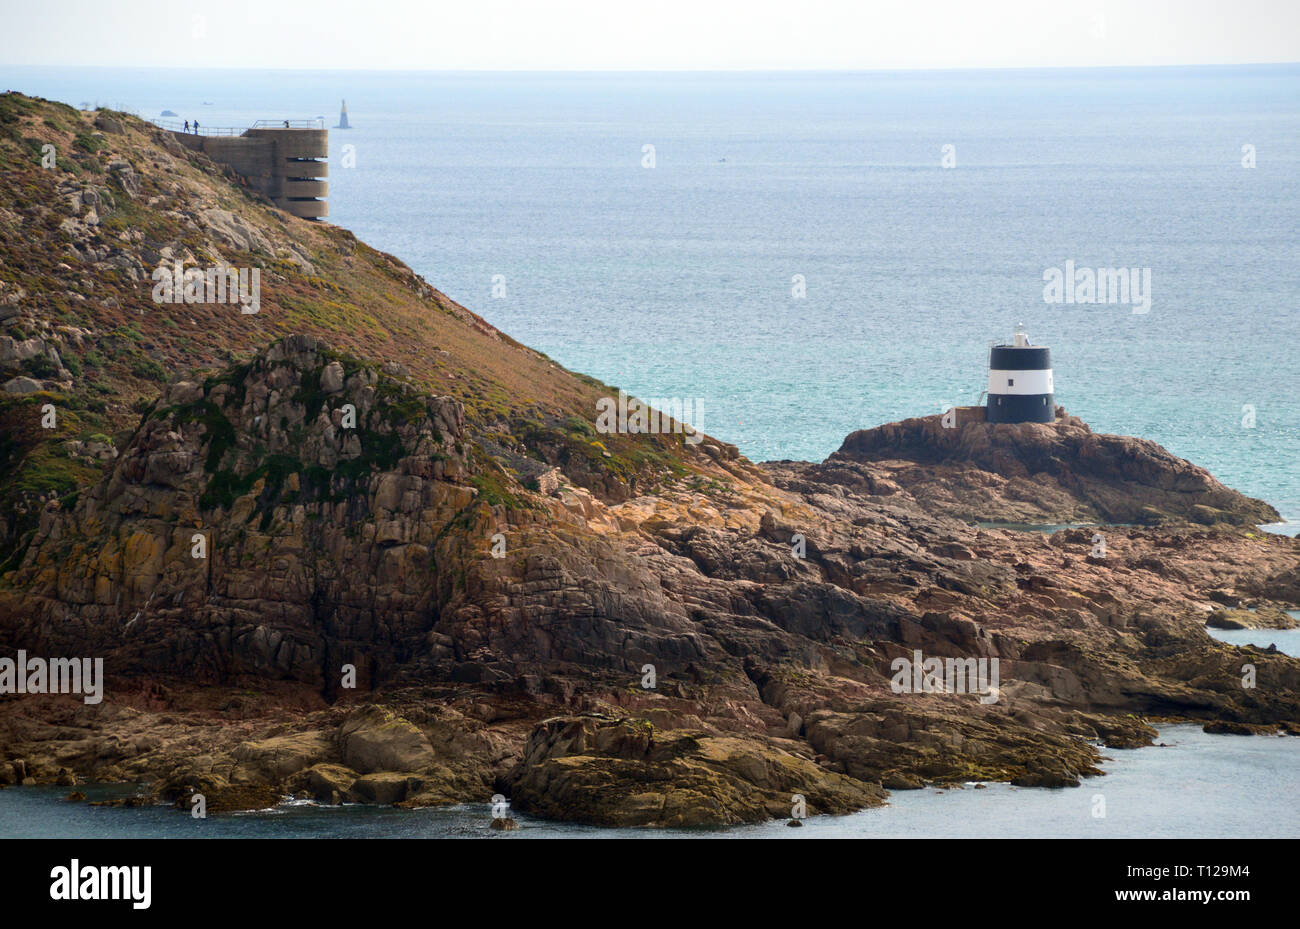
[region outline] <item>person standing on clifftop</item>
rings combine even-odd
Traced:
[[[189,132],[189,122],[187,119],[184,123],[184,132],[187,133]]]
[[[194,134],[198,135],[199,128],[199,124],[197,120],[195,120],[193,126],[194,124]]]

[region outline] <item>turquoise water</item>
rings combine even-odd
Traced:
[[[1206,631],[1212,638],[1235,645],[1252,645],[1262,648],[1268,648],[1270,644],[1276,645],[1277,649],[1285,654],[1300,657],[1300,629],[1245,629],[1229,630],[1212,628],[1207,626]],[[1300,611],[1288,611],[1294,617],[1300,620]]]
[[[1109,753],[1105,776],[1086,780],[1079,789],[1023,789],[995,783],[984,789],[894,791],[887,807],[844,816],[809,818],[800,830],[779,822],[720,830],[616,830],[551,823],[513,813],[522,828],[509,834],[491,831],[488,804],[412,811],[370,806],[321,807],[297,802],[268,811],[193,820],[187,813],[163,807],[141,809],[99,808],[61,802],[68,788],[11,788],[0,792],[0,838],[166,837],[471,838],[621,837],[796,838],[827,837],[871,838],[1108,837],[1300,837],[1300,810],[1293,801],[1300,789],[1300,738],[1271,736],[1210,736],[1191,724],[1163,728],[1159,737],[1167,746]],[[94,798],[123,792],[123,788],[84,789]]]
[[[1300,381],[1300,261],[1300,65],[1251,67],[901,73],[527,74],[244,72],[0,68],[3,84],[58,99],[120,106],[154,117],[166,108],[207,125],[247,125],[255,119],[324,115],[331,127],[346,96],[354,130],[332,132],[331,219],[406,261],[437,287],[561,363],[643,396],[701,399],[701,426],[756,459],[823,459],[852,430],[976,400],[982,390],[987,344],[1023,321],[1033,339],[1053,346],[1058,401],[1101,431],[1149,437],[1299,521]],[[1152,311],[1135,316],[1127,305],[1045,305],[1042,274],[1069,259],[1081,267],[1151,267]],[[957,167],[940,168],[941,147],[955,145]],[[1242,145],[1256,148],[1257,168],[1242,168]],[[790,295],[795,274],[806,278],[806,300]],[[645,144],[655,145],[656,167],[640,167]],[[490,297],[496,274],[505,276],[506,298]],[[354,145],[356,167],[344,168],[342,145]],[[1241,425],[1247,404],[1255,407],[1255,427]]]

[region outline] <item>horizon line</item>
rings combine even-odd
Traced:
[[[508,67],[460,68],[374,68],[352,67],[326,68],[316,67],[241,65],[230,66],[165,64],[153,65],[127,64],[67,64],[0,63],[0,68],[26,69],[176,71],[246,71],[396,74],[846,74],[996,71],[1110,71],[1130,69],[1153,70],[1188,68],[1286,67],[1300,65],[1300,60],[1285,61],[1243,61],[1223,62],[1209,61],[1150,64],[978,65],[943,66],[851,67],[659,68],[583,68],[549,67],[520,68]]]

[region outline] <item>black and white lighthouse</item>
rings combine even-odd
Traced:
[[[1055,417],[1054,390],[1049,347],[1031,345],[1022,328],[1018,326],[1011,345],[992,345],[990,352],[986,420],[992,423],[1053,422]]]

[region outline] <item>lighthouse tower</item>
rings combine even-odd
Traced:
[[[990,351],[986,420],[992,423],[1053,422],[1055,417],[1053,377],[1049,348],[1044,346],[1031,346],[1022,326],[1018,326],[1011,345],[994,345]]]

